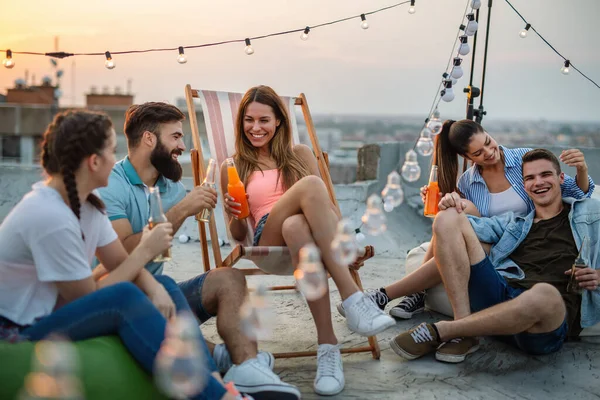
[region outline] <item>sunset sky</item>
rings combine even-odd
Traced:
[[[255,55],[245,56],[243,43],[187,51],[188,63],[182,66],[176,62],[177,52],[114,56],[116,69],[106,70],[103,57],[77,57],[60,60],[60,67],[66,71],[60,86],[63,92],[62,105],[83,104],[83,95],[93,85],[125,88],[130,78],[136,102],[159,100],[172,102],[183,95],[184,84],[191,83],[193,87],[243,92],[255,84],[268,84],[282,94],[294,95],[304,91],[314,113],[405,115],[426,116],[448,58],[466,4],[466,0],[416,0],[417,14],[409,15],[405,5],[367,17],[370,29],[360,29],[360,19],[312,30],[308,42],[300,41],[299,33],[253,41]],[[59,50],[70,52],[101,52],[200,44],[299,28],[366,12],[396,3],[392,0],[169,0],[106,0],[94,3],[76,0],[0,0],[0,50],[52,52],[55,36],[59,36]],[[562,60],[532,32],[523,40],[517,35],[525,25],[503,0],[493,0],[485,102],[489,118],[510,118],[600,121],[600,90],[573,71],[568,77],[561,74]],[[599,23],[600,1],[512,0],[513,4],[538,31],[593,79],[600,83]],[[44,75],[52,74],[50,60],[45,57],[14,55],[16,66],[11,71],[0,67],[0,92],[13,85],[14,79],[25,77],[25,70],[39,82]],[[440,107],[443,119],[464,117],[465,98],[461,91],[469,80],[466,72],[458,86],[455,100]],[[480,83],[484,40],[479,40],[477,51],[476,86]],[[484,32],[488,0],[483,0],[480,33]],[[469,71],[471,54],[463,62],[464,70]]]

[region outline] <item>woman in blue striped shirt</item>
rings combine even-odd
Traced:
[[[534,209],[533,203],[525,191],[522,176],[522,156],[531,148],[518,148],[512,149],[501,146],[476,122],[467,119],[459,121],[449,120],[445,122],[437,140],[436,154],[440,192],[445,194],[439,205],[441,210],[455,206],[458,211],[474,215],[487,217],[508,212],[525,215]],[[390,300],[405,296],[401,302],[390,310],[390,316],[407,319],[424,310],[425,291],[414,293],[412,289],[423,287],[423,282],[430,282],[430,277],[413,273],[384,288],[366,291],[382,310]],[[560,153],[560,160],[569,166],[577,168],[576,178],[565,175],[562,190],[563,197],[573,197],[578,199],[591,196],[595,186],[588,172],[583,153],[576,149],[568,149]],[[474,164],[457,179],[459,164],[458,155],[470,161]],[[424,263],[433,262],[433,246],[429,246],[424,258]],[[421,197],[425,198],[426,186],[421,189]]]

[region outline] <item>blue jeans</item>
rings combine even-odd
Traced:
[[[261,217],[257,225],[254,233],[253,246],[258,246],[262,233],[268,217],[270,213],[267,213]]]
[[[497,272],[487,255],[483,260],[471,267],[471,272],[468,289],[471,309],[473,313],[513,299],[526,291],[523,289],[510,287],[505,279]],[[520,349],[530,354],[540,355],[549,354],[558,351],[562,346],[567,336],[568,330],[566,315],[562,325],[553,331],[544,333],[533,333],[523,332],[513,335],[507,335],[495,336],[495,338]]]
[[[20,332],[34,341],[40,340],[52,333],[62,334],[76,341],[108,335],[118,335],[128,350],[147,373],[152,374],[155,357],[164,339],[166,321],[144,293],[132,283],[125,282],[112,285],[80,298],[64,306]],[[207,361],[207,384],[203,391],[192,399],[220,399],[227,392],[222,384],[209,374],[218,371],[200,331],[200,347]],[[175,282],[169,276],[157,276],[157,281],[163,285],[171,297],[178,312],[190,310],[187,301]]]
[[[177,285],[185,297],[192,311],[200,321],[202,323],[215,316],[206,311],[202,304],[202,289],[204,282],[210,271],[209,271],[183,282],[179,282]]]

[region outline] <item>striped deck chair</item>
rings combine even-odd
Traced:
[[[204,162],[196,115],[194,99],[199,98],[203,111],[211,157],[215,159],[219,167],[227,157],[233,156],[235,138],[234,127],[237,111],[243,95],[239,93],[222,92],[192,89],[190,85],[186,85],[185,92],[189,114],[194,148],[191,152],[194,184],[199,186],[205,177]],[[249,259],[259,268],[247,268],[239,269],[247,275],[275,274],[282,275],[293,275],[294,269],[288,247],[260,246],[253,246],[253,222],[247,217],[248,235],[242,243],[235,241],[229,231],[226,213],[223,212],[228,236],[234,248],[224,260],[221,255],[216,226],[213,214],[208,225],[210,233],[213,254],[216,267],[232,267],[241,259]],[[305,96],[301,94],[297,97],[281,97],[288,109],[295,143],[299,142],[294,106],[301,106],[314,153],[317,159],[320,173],[326,185],[332,202],[339,208],[329,173],[327,154],[321,151]],[[207,237],[204,223],[198,222],[204,269],[208,272],[211,268],[208,252]],[[342,353],[371,352],[374,359],[379,359],[380,352],[376,337],[369,337],[369,346],[347,349],[341,349]],[[359,252],[359,263],[374,256],[373,246],[367,246]],[[317,351],[275,354],[278,357],[285,358],[292,357],[315,356]],[[358,271],[351,268],[350,272],[359,289],[363,289]],[[295,289],[295,285],[270,287],[269,290],[278,290]],[[220,188],[220,174],[217,172],[217,188]],[[217,206],[222,207],[223,201],[219,201]]]

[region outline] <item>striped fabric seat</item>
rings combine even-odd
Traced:
[[[238,110],[243,94],[203,90],[197,92],[203,111],[211,157],[216,159],[218,167],[229,157],[235,153],[235,130],[234,126]],[[244,245],[244,258],[252,261],[265,273],[281,275],[292,275],[294,270],[288,247],[268,247],[264,246],[256,247],[252,246],[253,240],[253,230],[254,222],[251,217],[247,217],[248,235],[242,243],[234,240],[228,228],[227,214],[223,212],[228,237],[232,243]],[[281,97],[288,110],[294,143],[299,143],[298,130],[294,107],[295,97]],[[217,174],[217,187],[220,188],[220,174]],[[220,201],[216,206],[221,207],[224,202]]]

